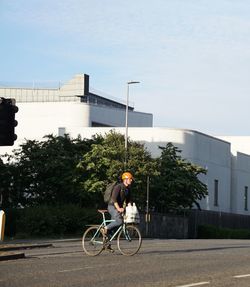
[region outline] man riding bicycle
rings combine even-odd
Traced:
[[[129,172],[124,172],[122,175],[122,183],[118,183],[114,188],[112,192],[111,198],[108,204],[108,211],[111,216],[111,219],[115,221],[113,221],[104,228],[102,230],[103,235],[108,236],[109,231],[114,228],[120,226],[122,223],[122,213],[124,213],[126,205],[131,203],[131,186],[133,179],[133,175]]]

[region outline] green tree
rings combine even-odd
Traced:
[[[84,154],[78,166],[79,170],[85,175],[82,182],[83,189],[92,193],[92,198],[96,201],[92,204],[99,206],[104,203],[102,195],[108,182],[114,181],[118,180],[121,174],[126,170],[131,171],[135,178],[135,182],[133,185],[133,198],[142,209],[145,205],[146,197],[146,181],[147,175],[151,176],[156,174],[156,161],[152,159],[150,153],[145,149],[144,145],[139,143],[128,140],[128,157],[126,169],[124,165],[125,152],[124,141],[124,135],[111,131],[110,133],[105,135],[104,137],[100,136],[98,143],[93,143],[89,152]]]
[[[167,143],[166,147],[160,147],[162,152],[158,162],[159,175],[153,179],[151,192],[152,196],[151,203],[158,211],[174,211],[180,209],[191,208],[196,203],[199,207],[198,202],[207,195],[207,186],[199,180],[198,176],[201,174],[206,174],[206,169],[186,161],[178,155],[181,151],[171,143]]]
[[[83,198],[79,183],[81,176],[76,167],[82,155],[88,151],[93,140],[82,140],[79,138],[72,140],[67,135],[64,137],[56,137],[52,135],[47,135],[44,141],[28,140],[23,144],[10,156],[8,156],[6,167],[9,173],[9,198],[12,206],[28,206],[44,204],[78,203]]]
[[[10,197],[11,187],[10,183],[10,179],[12,176],[12,166],[7,163],[4,163],[2,159],[0,159],[0,183],[1,181],[0,188],[0,210],[1,208],[3,209],[7,207],[9,207],[9,202],[8,198]]]

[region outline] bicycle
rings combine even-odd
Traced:
[[[102,234],[101,229],[114,220],[109,220],[105,218],[105,213],[109,211],[106,210],[98,210],[102,215],[102,223],[99,225],[92,225],[84,232],[82,240],[82,246],[85,253],[90,256],[96,256],[100,254],[104,250],[109,250],[112,242],[117,236],[117,245],[118,249],[123,255],[130,256],[135,255],[139,250],[141,246],[142,240],[141,234],[138,228],[134,225],[128,224],[123,221],[122,225],[118,227],[118,228],[110,238]]]

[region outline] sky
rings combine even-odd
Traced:
[[[129,99],[136,111],[152,113],[154,127],[189,129],[212,135],[250,135],[249,115],[250,101],[250,0],[74,0],[0,0],[0,33],[1,37],[0,52],[0,84],[43,82],[66,82],[77,74],[89,74],[91,88],[125,102],[127,90],[127,82],[133,80],[141,83],[130,86]]]

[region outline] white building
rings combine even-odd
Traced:
[[[89,76],[85,74],[83,75],[77,75],[71,80],[62,86],[55,88],[33,88],[0,87],[0,97],[11,98],[15,98],[20,111],[15,115],[18,122],[16,130],[18,137],[17,143],[25,137],[31,138],[40,139],[45,135],[51,133],[57,134],[58,130],[63,131],[64,127],[70,128],[81,127],[117,127],[125,125],[125,121],[126,105],[115,100],[109,99],[89,91]],[[153,123],[153,116],[152,114],[135,111],[133,107],[128,104],[128,126],[135,127],[152,127]]]
[[[178,129],[152,127],[153,123],[153,118],[152,114],[136,112],[133,107],[129,106],[128,136],[133,140],[143,142],[152,155],[156,157],[160,155],[160,150],[157,146],[165,146],[167,142],[171,142],[182,150],[182,157],[207,169],[207,175],[200,178],[208,187],[209,195],[199,203],[202,209],[224,212],[230,212],[249,215],[250,200],[249,196],[250,178],[250,137],[213,137],[197,131]],[[89,92],[89,77],[85,75],[78,75],[66,84],[56,89],[0,88],[0,96],[7,98],[16,98],[19,111],[16,116],[18,123],[16,130],[18,139],[13,147],[0,147],[0,154],[10,152],[26,139],[34,139],[41,140],[46,134],[62,135],[66,133],[74,138],[80,135],[84,138],[89,138],[96,134],[105,134],[112,129],[125,134],[125,111],[126,105]]]

